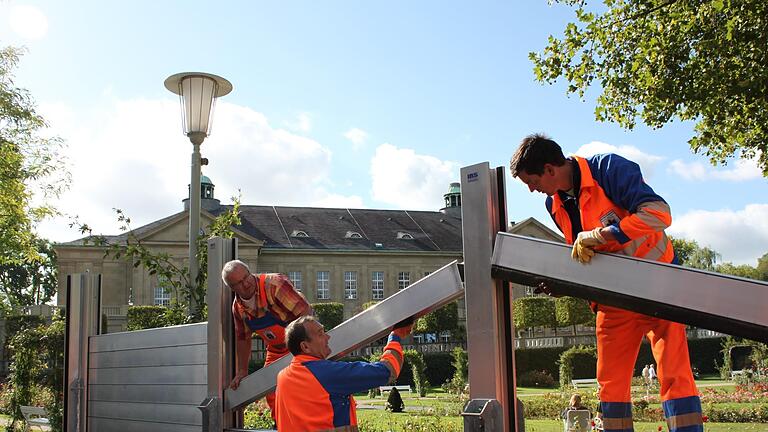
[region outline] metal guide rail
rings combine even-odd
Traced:
[[[394,324],[410,317],[420,317],[462,296],[464,291],[457,263],[454,261],[392,296],[350,318],[329,332],[331,353],[328,359],[337,359],[352,351],[386,335]],[[239,408],[264,396],[275,388],[278,373],[290,363],[292,356],[290,354],[243,379],[237,390],[227,389],[225,393],[225,409],[230,410]]]
[[[678,266],[613,254],[597,253],[590,264],[584,265],[572,260],[569,245],[499,232],[497,236],[492,261],[492,274],[496,278],[535,287],[541,282],[546,282],[553,293],[591,300],[600,303],[728,334],[768,343],[768,283]]]

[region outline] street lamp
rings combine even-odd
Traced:
[[[180,96],[183,131],[193,145],[193,151],[191,157],[191,168],[189,216],[189,259],[190,281],[193,293],[196,287],[199,268],[197,257],[197,238],[199,234],[201,197],[201,161],[200,146],[211,130],[211,121],[216,99],[231,92],[232,84],[224,78],[212,74],[193,72],[186,72],[173,75],[167,78],[164,83],[165,87],[170,91]],[[190,295],[190,313],[195,309],[194,296]]]

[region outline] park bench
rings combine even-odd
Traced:
[[[42,432],[44,425],[47,429],[50,425],[50,421],[44,408],[28,406],[21,406],[20,409],[25,420],[25,431],[27,432],[31,431],[31,427],[38,427]]]
[[[593,379],[572,379],[571,382],[574,388],[579,389],[579,388],[583,388],[600,387],[596,378],[591,378]]]
[[[410,393],[411,389],[410,385],[395,385],[393,386],[380,386],[379,389],[382,393],[391,391],[394,388],[401,392],[406,391]]]

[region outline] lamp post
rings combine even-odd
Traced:
[[[201,197],[201,161],[200,146],[206,137],[210,135],[211,127],[211,121],[216,99],[231,92],[232,84],[224,78],[212,74],[193,72],[186,72],[173,75],[167,78],[164,83],[165,87],[170,91],[180,96],[183,131],[193,145],[193,151],[191,157],[191,169],[189,211],[189,274],[192,292],[190,296],[190,313],[196,308],[193,293],[196,289],[199,266],[197,259],[197,238],[199,234]]]

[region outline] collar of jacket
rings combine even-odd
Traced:
[[[573,159],[577,162],[577,166],[580,171],[581,180],[580,181],[578,197],[579,207],[581,207],[589,201],[591,197],[593,188],[595,187],[596,183],[592,176],[587,160],[581,157],[573,156]],[[563,208],[563,203],[558,193],[555,193],[552,197],[552,207],[551,212],[553,215],[558,211]]]

